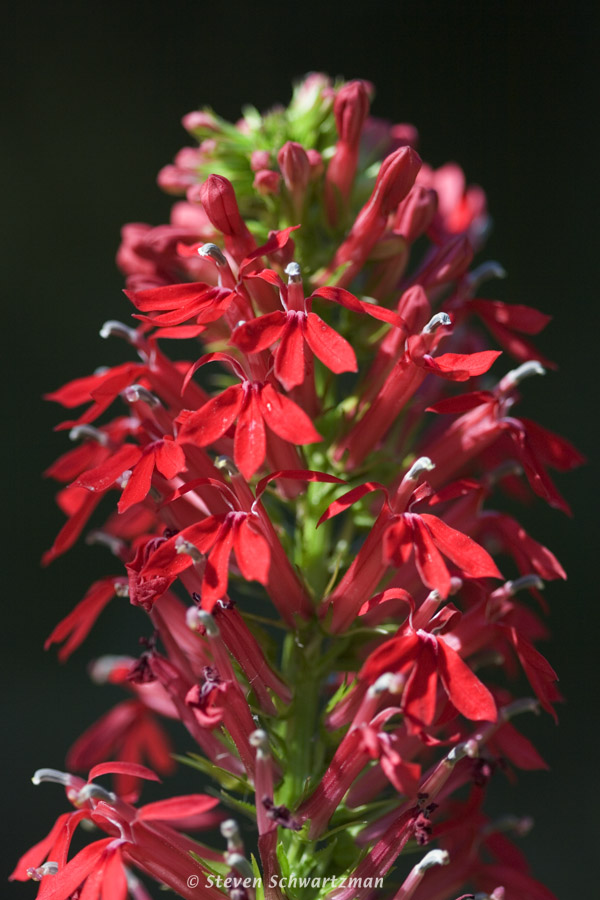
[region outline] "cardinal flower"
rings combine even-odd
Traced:
[[[229,387],[198,410],[180,415],[178,441],[183,444],[190,443],[203,447],[211,445],[225,434],[235,422],[234,449],[233,455],[236,466],[249,480],[263,464],[267,451],[267,439],[265,427],[283,441],[303,445],[318,442],[322,440],[306,413],[295,403],[283,394],[277,391],[269,381],[255,381],[248,377],[241,364],[230,355],[223,353],[211,353],[202,357],[190,368],[186,377],[188,379],[202,366],[214,361],[226,362],[240,380],[240,384]]]

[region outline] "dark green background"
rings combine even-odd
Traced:
[[[122,222],[165,222],[170,203],[155,187],[155,174],[186,141],[180,116],[206,102],[233,119],[246,101],[263,108],[289,97],[289,81],[311,69],[370,79],[378,86],[374,113],[420,127],[422,155],[436,166],[452,158],[463,164],[470,181],[484,185],[496,226],[483,258],[499,258],[511,277],[489,290],[497,298],[531,304],[556,316],[538,345],[560,364],[560,372],[526,383],[521,411],[571,438],[591,456],[597,413],[592,364],[597,358],[597,149],[593,127],[598,103],[596,58],[598,31],[586,4],[546,4],[523,12],[523,4],[393,3],[376,0],[360,4],[299,3],[255,4],[249,9],[199,2],[21,5],[9,13],[8,41],[2,57],[7,68],[3,176],[5,200],[3,320],[6,343],[2,443],[6,450],[2,495],[8,496],[1,622],[5,648],[2,780],[8,795],[1,819],[7,831],[5,868],[45,831],[65,804],[56,786],[33,788],[28,779],[37,766],[62,767],[65,748],[120,694],[93,687],[86,678],[86,660],[103,652],[135,652],[138,628],[147,629],[138,612],[117,603],[104,615],[86,646],[64,667],[42,649],[43,639],[97,576],[118,571],[101,549],[81,546],[44,571],[37,562],[63,521],[53,502],[53,488],[39,474],[67,445],[67,437],[51,433],[60,411],[39,399],[42,393],[98,366],[126,359],[125,346],[97,337],[102,321],[129,315],[113,261]],[[499,784],[503,809],[533,815],[537,826],[523,845],[538,875],[564,900],[594,894],[598,836],[592,798],[597,785],[597,588],[589,563],[598,553],[592,467],[558,480],[574,507],[573,521],[539,503],[521,516],[531,532],[555,551],[569,572],[569,583],[548,586],[553,640],[546,653],[559,672],[566,700],[558,730],[548,717],[519,724],[536,739],[553,772],[524,774],[516,789]],[[9,896],[33,897],[34,886],[13,886]]]

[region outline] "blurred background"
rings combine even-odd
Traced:
[[[526,383],[520,412],[569,437],[588,456],[593,454],[597,414],[590,360],[597,358],[592,319],[598,305],[591,232],[597,224],[597,30],[588,4],[546,4],[541,15],[521,3],[330,3],[228,4],[131,2],[119,4],[12,4],[2,59],[7,68],[2,172],[6,210],[3,216],[5,360],[2,446],[6,448],[3,495],[9,498],[3,570],[3,770],[6,873],[22,851],[43,836],[65,804],[57,786],[33,787],[29,777],[38,766],[62,767],[67,746],[122,694],[90,684],[86,661],[104,652],[136,654],[141,618],[124,604],[109,606],[85,646],[63,667],[41,645],[53,626],[83,595],[91,581],[111,571],[106,551],[82,544],[44,571],[38,562],[64,520],[54,504],[54,488],[40,474],[67,445],[66,436],[51,432],[61,412],[40,397],[71,378],[128,358],[125,345],[97,337],[102,321],[129,314],[114,259],[123,222],[166,222],[171,201],[155,185],[156,174],[189,139],[179,124],[184,114],[207,103],[234,121],[248,101],[261,109],[289,99],[291,81],[312,70],[371,80],[376,85],[375,115],[418,125],[423,157],[436,166],[453,159],[486,190],[495,228],[480,259],[499,259],[510,277],[490,285],[485,295],[535,306],[556,317],[537,343],[560,371]],[[553,641],[544,650],[559,673],[565,698],[558,730],[548,716],[519,724],[549,761],[551,772],[524,773],[515,788],[500,780],[501,809],[535,817],[535,828],[522,844],[536,875],[562,899],[590,894],[598,833],[591,795],[598,785],[597,583],[592,581],[590,559],[598,550],[590,498],[596,485],[591,466],[556,480],[575,510],[573,520],[538,503],[520,514],[529,532],[554,550],[569,573],[569,582],[548,585]],[[0,892],[12,897],[34,897],[34,885],[14,885]],[[179,750],[189,749],[181,732]]]

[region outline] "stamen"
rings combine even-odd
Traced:
[[[208,637],[211,638],[217,638],[220,634],[220,630],[212,615],[208,612],[204,610],[198,609],[197,612],[197,617],[198,621],[204,628]]]
[[[449,864],[450,858],[448,851],[440,849],[433,849],[425,855],[421,861],[417,864],[415,868],[418,874],[422,874],[429,869],[438,866],[443,866]]]
[[[92,426],[83,424],[85,425],[74,426],[69,432],[69,436],[70,440],[75,441],[82,439],[91,439],[97,441],[100,445],[105,446],[108,444],[109,439],[107,434]]]
[[[120,337],[124,339],[133,346],[137,345],[139,341],[139,336],[137,331],[117,320],[108,320],[103,325],[99,333],[102,338],[106,339],[113,336]]]
[[[544,590],[544,583],[540,577],[535,574],[528,574],[514,580],[505,582],[504,587],[509,596],[512,596],[516,593],[521,590],[533,588],[540,590]]]
[[[445,327],[453,325],[450,316],[446,313],[441,312],[434,315],[423,329],[423,334],[430,334],[435,332],[438,328],[443,326]]]
[[[233,852],[226,855],[225,861],[230,867],[235,869],[245,878],[247,877],[253,879],[254,875],[252,868],[248,860],[239,853]]]
[[[368,690],[367,693],[370,697],[376,697],[386,692],[396,695],[401,694],[403,690],[405,682],[405,678],[401,675],[388,672],[381,675]]]
[[[491,260],[483,263],[475,269],[467,276],[467,280],[469,288],[469,293],[474,293],[484,282],[495,278],[500,279],[504,279],[507,275],[506,271],[499,262]]]
[[[236,820],[232,819],[227,819],[221,823],[220,828],[221,834],[227,841],[227,853],[232,854],[243,852],[244,847],[239,826]]]
[[[226,456],[219,456],[213,461],[216,468],[227,473],[231,477],[238,476],[240,473],[233,460]]]
[[[432,471],[435,467],[435,465],[430,458],[425,456],[417,459],[406,474],[405,479],[414,481],[418,481],[422,473],[426,471]]]
[[[85,538],[85,542],[87,546],[100,545],[107,547],[115,556],[120,558],[124,552],[129,548],[126,542],[119,538],[99,530],[93,530]],[[119,596],[128,596],[128,594],[119,594]],[[115,593],[119,593],[118,592],[115,586]]]
[[[267,733],[261,729],[257,729],[249,735],[249,742],[252,747],[256,748],[257,752],[257,757],[267,758],[270,757],[270,747]]]
[[[515,369],[508,372],[502,379],[499,384],[499,389],[504,392],[512,389],[525,379],[534,375],[545,375],[546,371],[540,362],[536,360],[531,360],[524,363]]]
[[[100,786],[93,783],[87,783],[78,793],[76,799],[77,805],[81,805],[92,799],[104,800],[109,802],[113,802],[117,799],[115,794]]]
[[[155,408],[161,405],[161,400],[140,384],[134,384],[124,389],[121,393],[121,395],[128,403],[143,402],[152,408]]]
[[[287,276],[288,274],[288,283],[298,283],[302,281],[301,268],[297,262],[290,262],[286,267],[284,271]]]
[[[71,774],[49,768],[37,769],[31,780],[34,785],[38,785],[45,782],[56,783],[66,787],[70,786],[73,780],[73,776]]]
[[[206,557],[198,549],[194,544],[180,537],[175,541],[175,549],[177,554],[181,555],[185,554],[190,556],[194,563],[198,564],[204,561]]]
[[[222,267],[227,266],[227,260],[222,251],[215,243],[207,243],[200,247],[197,252],[200,257],[207,257],[213,260],[217,266]]]
[[[89,666],[88,671],[90,677],[93,682],[100,685],[108,682],[114,670],[119,668],[123,668],[129,670],[133,661],[131,657],[114,655],[106,655],[97,659]]]
[[[53,861],[48,861],[37,867],[31,867],[27,869],[26,873],[29,879],[36,882],[40,882],[45,875],[57,875],[59,868],[58,863]]]

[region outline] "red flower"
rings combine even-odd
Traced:
[[[198,368],[213,361],[223,361],[229,364],[242,383],[230,387],[196,411],[183,414],[179,419],[180,428],[178,438],[181,443],[190,442],[203,447],[208,446],[222,437],[237,420],[234,441],[234,462],[246,478],[250,479],[263,464],[267,450],[266,425],[273,433],[287,442],[302,445],[321,441],[321,436],[315,429],[306,413],[286,396],[276,391],[270,383],[250,380],[239,362],[225,353],[210,353],[202,357],[190,369],[186,377],[186,383]]]

